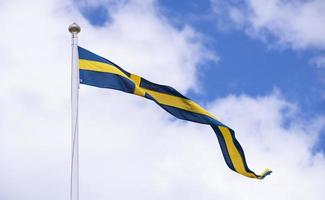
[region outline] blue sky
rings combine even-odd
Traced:
[[[276,90],[280,92],[285,99],[298,105],[300,112],[300,117],[306,119],[325,114],[324,83],[323,78],[325,74],[325,68],[317,68],[311,60],[315,55],[322,54],[325,50],[315,48],[297,49],[293,49],[287,46],[277,44],[278,38],[270,33],[266,33],[266,41],[255,38],[247,34],[245,30],[237,28],[229,21],[228,16],[224,13],[215,16],[213,8],[213,2],[207,0],[193,1],[176,1],[167,0],[155,2],[160,9],[160,14],[174,26],[181,29],[186,26],[190,26],[200,33],[204,40],[204,45],[216,55],[220,58],[217,62],[209,60],[200,63],[198,75],[202,92],[189,91],[187,95],[191,98],[203,103],[232,94],[237,95],[246,94],[252,96],[262,96]],[[80,9],[84,16],[95,26],[102,26],[106,23],[110,23],[111,18],[108,9],[99,4]],[[325,150],[325,134],[322,134],[321,141],[315,150]],[[234,0],[227,3],[233,4]]]
[[[268,44],[250,37],[243,31],[229,27],[225,29],[219,27],[214,23],[218,18],[215,16],[208,16],[213,12],[210,1],[197,1],[193,2],[183,1],[160,1],[166,10],[164,10],[168,17],[181,23],[189,24],[208,38],[208,44],[221,59],[217,64],[209,63],[203,65],[204,71],[203,78],[205,94],[210,98],[220,97],[232,93],[236,94],[245,93],[255,96],[262,95],[271,91],[276,88],[282,92],[285,97],[292,101],[296,101],[303,109],[307,115],[312,115],[316,112],[325,113],[325,101],[320,96],[319,92],[314,89],[324,87],[317,76],[318,71],[310,61],[313,54],[316,54],[314,50],[303,50],[295,51],[290,49],[271,47]],[[194,12],[196,17],[192,18]]]

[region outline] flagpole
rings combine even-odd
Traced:
[[[78,109],[79,87],[79,81],[78,46],[78,40],[77,36],[80,31],[80,26],[74,23],[69,26],[69,31],[72,35],[72,51],[71,74],[71,120],[72,124],[71,128],[72,132],[72,140],[71,163],[71,169],[70,196],[70,200],[79,200],[79,142],[78,133],[79,129],[78,124]]]

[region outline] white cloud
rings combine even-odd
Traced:
[[[274,174],[262,181],[251,180],[235,174],[229,170],[224,162],[214,132],[207,126],[175,120],[153,103],[138,97],[114,91],[81,86],[80,95],[80,165],[81,199],[218,199],[260,199],[263,194],[263,199],[323,199],[324,171],[325,163],[323,153],[313,154],[311,150],[314,146],[318,135],[324,126],[324,118],[311,119],[307,122],[300,121],[295,106],[286,101],[278,94],[255,98],[244,96],[230,96],[212,103],[208,107],[229,125],[237,130],[237,136],[246,151],[248,162],[252,169],[259,170],[269,167],[274,170]],[[69,113],[70,36],[66,28],[73,20],[81,24],[80,42],[84,47],[89,48],[115,61],[130,70],[157,82],[172,85],[185,91],[195,87],[197,64],[210,57],[209,52],[204,49],[201,39],[194,30],[188,27],[180,31],[171,26],[151,1],[140,4],[136,2],[128,2],[111,14],[112,21],[101,28],[91,26],[70,4],[63,1],[35,1],[31,2],[10,0],[0,3],[0,23],[1,27],[0,54],[6,64],[1,66],[0,81],[0,200],[41,199],[68,199],[69,185],[70,120]],[[285,117],[289,117],[292,124],[284,127]]]
[[[211,103],[208,108],[237,131],[237,137],[245,150],[250,169],[261,171],[267,166],[275,172],[263,181],[258,181],[239,176],[228,169],[223,160],[217,141],[211,129],[207,126],[170,119],[168,114],[162,111],[159,107],[140,98],[114,92],[95,89],[97,95],[84,98],[81,105],[81,128],[83,136],[81,140],[82,168],[83,185],[81,194],[85,199],[95,196],[99,199],[104,199],[110,197],[121,199],[132,197],[136,199],[171,199],[175,198],[182,199],[259,199],[264,193],[263,199],[322,199],[324,194],[323,188],[325,175],[323,170],[325,166],[325,159],[324,154],[312,151],[324,126],[325,119],[321,117],[304,121],[299,118],[299,109],[294,105],[284,100],[279,93],[274,93],[267,96],[254,98],[247,96],[229,96]],[[82,95],[86,91],[91,92],[92,88],[82,87]],[[101,120],[93,120],[95,115]],[[128,115],[120,114],[128,111]],[[251,193],[257,194],[252,198]],[[285,124],[288,120],[291,124]],[[124,105],[119,107],[115,105]]]
[[[0,53],[2,62],[0,77],[1,82],[0,87],[0,158],[1,162],[0,173],[2,178],[0,195],[0,199],[63,199],[68,196],[69,166],[69,112],[70,36],[67,30],[68,25],[75,20],[81,25],[80,43],[86,48],[90,48],[115,61],[131,71],[146,76],[152,80],[161,80],[158,82],[176,86],[183,91],[197,87],[195,79],[196,67],[198,63],[204,60],[210,53],[202,46],[200,37],[190,27],[180,30],[171,27],[165,19],[159,15],[154,5],[150,2],[145,3],[131,2],[112,13],[113,22],[101,28],[92,27],[69,2],[57,0],[49,1],[39,1],[30,2],[22,1],[1,1],[0,21],[1,29]],[[81,94],[81,98],[96,94],[89,89],[89,93]],[[96,113],[91,119],[97,121],[100,114]],[[119,112],[129,113],[123,106]],[[123,105],[119,99],[115,105]],[[83,122],[91,127],[92,122]],[[134,131],[124,131],[129,134]],[[121,145],[126,141],[120,140]],[[115,141],[110,146],[118,140],[119,134]],[[125,124],[131,124],[130,120]]]
[[[268,1],[251,0],[235,1],[229,1],[232,3],[219,3],[221,2],[226,2],[222,0],[211,0],[216,10],[224,9],[230,20],[245,30],[251,35],[258,38],[264,39],[270,35],[276,38],[278,43],[287,47],[295,49],[304,49],[308,48],[325,49],[325,28],[324,24],[325,16],[325,1],[321,0],[301,1],[270,0]]]
[[[232,186],[237,194],[230,194],[224,199],[246,199],[255,198],[251,197],[251,193],[258,194],[256,199],[261,198],[261,194],[266,194],[262,199],[322,199],[323,192],[322,187],[324,183],[322,180],[325,175],[321,169],[324,168],[325,161],[323,153],[314,155],[311,150],[317,141],[318,135],[324,127],[324,118],[313,119],[309,121],[304,121],[299,118],[299,111],[296,106],[284,100],[277,92],[268,96],[254,98],[247,96],[228,96],[227,98],[218,100],[211,105],[212,112],[216,113],[233,128],[237,131],[237,138],[241,141],[246,152],[249,165],[254,169],[262,169],[266,165],[275,172],[262,182],[252,182],[245,180],[235,180],[228,177],[224,177],[223,181],[228,183],[224,187],[224,193]],[[292,122],[289,124],[285,124],[286,121]],[[216,189],[217,183],[214,183]],[[249,189],[252,192],[248,193]]]

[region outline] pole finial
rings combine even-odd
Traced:
[[[74,34],[74,33],[78,34],[81,30],[80,26],[74,22],[74,23],[71,24],[68,29],[70,33]]]

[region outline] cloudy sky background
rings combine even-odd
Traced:
[[[214,113],[223,122],[236,130],[237,136],[245,151],[250,169],[260,173],[267,167],[275,172],[262,181],[245,178],[229,170],[224,162],[217,140],[212,130],[207,126],[176,120],[153,103],[141,98],[115,91],[100,89],[82,85],[80,91],[80,199],[159,199],[300,199],[323,199],[325,180],[325,34],[325,0],[293,1],[270,0],[262,3],[257,0],[166,1],[142,0],[92,0],[74,1],[52,0],[42,1],[0,0],[0,56],[1,60],[0,93],[0,200],[48,200],[69,199],[70,142],[70,34],[66,28],[74,21],[80,24],[79,44],[115,62],[129,71],[140,75],[152,81],[173,86]]]

